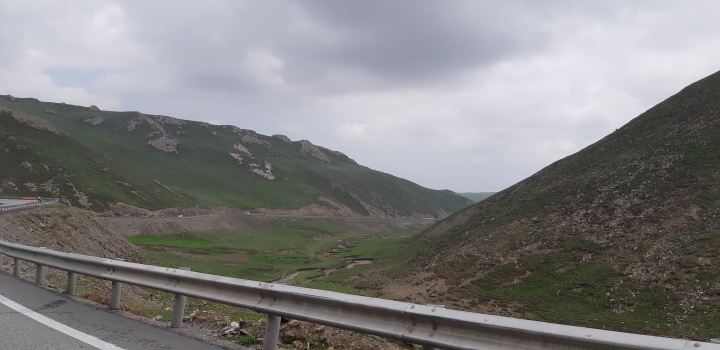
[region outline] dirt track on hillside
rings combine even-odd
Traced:
[[[227,213],[212,215],[192,217],[151,217],[147,218],[143,217],[96,217],[97,222],[113,233],[125,236],[130,236],[144,234],[155,234],[159,235],[193,231],[205,231],[223,229],[241,228],[248,227],[259,228],[267,225],[262,221],[253,216],[244,214],[238,211],[232,211]]]
[[[287,216],[259,215],[251,215],[245,214],[241,211],[235,210],[215,215],[183,217],[96,217],[97,222],[113,233],[124,236],[130,236],[144,234],[154,234],[159,235],[193,231],[198,232],[223,229],[254,228],[270,227],[272,221],[280,220],[293,221],[317,221],[336,226],[346,227],[350,230],[360,230],[372,232],[382,232],[405,229],[413,227],[423,228],[434,222],[430,220],[409,218],[408,219],[352,217],[343,218],[339,217]]]

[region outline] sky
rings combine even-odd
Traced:
[[[158,1],[67,0],[63,1],[8,0],[0,2],[0,94],[87,106],[94,104],[104,110],[130,110],[251,129],[265,135],[282,134],[346,153],[360,164],[433,188],[467,192],[499,191],[527,177],[549,164],[586,147],[689,84],[720,70],[720,1],[474,1],[374,0],[352,1],[244,1],[240,0]]]

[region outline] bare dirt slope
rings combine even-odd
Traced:
[[[0,240],[33,246],[42,246],[55,250],[108,258],[121,258],[131,262],[148,263],[149,259],[143,251],[123,238],[112,233],[97,222],[91,212],[84,210],[62,205],[52,205],[54,206],[39,207],[27,210],[0,213]]]

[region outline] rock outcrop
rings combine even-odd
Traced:
[[[242,141],[245,142],[253,144],[257,144],[266,147],[270,148],[271,144],[267,141],[261,139],[254,135],[247,134],[242,136]]]
[[[105,120],[101,117],[97,117],[95,118],[89,118],[84,120],[84,122],[88,123],[95,126],[99,125]]]
[[[60,134],[60,131],[53,125],[49,122],[45,120],[28,114],[3,107],[0,107],[0,113],[5,112],[11,114],[13,118],[36,129],[44,130],[49,131],[55,134]]]
[[[271,136],[279,139],[287,143],[292,143],[291,139],[288,137],[284,135],[280,134],[276,134]]]
[[[167,124],[182,125],[186,122],[178,119],[164,116],[150,116],[139,113],[138,117],[133,119],[128,123],[127,128],[128,131],[134,131],[136,127],[144,123],[147,123],[156,131],[148,135],[147,137],[152,139],[147,142],[147,144],[165,152],[172,153],[178,153],[177,148],[180,144],[178,140],[169,135],[162,125]]]
[[[273,169],[271,163],[267,161],[264,161],[264,166],[260,166],[260,165],[256,163],[250,164],[252,174],[253,173],[259,175],[269,180],[275,180],[275,176],[271,173]]]
[[[234,149],[244,153],[245,154],[249,156],[252,156],[251,152],[244,146],[242,144],[238,143],[234,145]]]
[[[300,148],[299,152],[304,153],[302,154],[307,154],[328,164],[332,164],[332,159],[319,148],[307,140],[302,140],[298,142],[300,144]]]
[[[239,164],[242,164],[243,159],[241,155],[237,153],[232,152],[228,153],[228,154],[237,160],[238,160]]]
[[[178,140],[166,134],[161,134],[160,136],[154,139],[147,142],[147,144],[165,152],[172,153],[178,153],[177,148],[179,144]]]

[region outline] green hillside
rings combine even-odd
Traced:
[[[110,159],[66,136],[51,131],[28,127],[28,125],[17,120],[7,111],[0,111],[0,174],[0,195],[7,196],[27,195],[31,194],[48,197],[63,197],[69,200],[73,205],[87,207],[98,211],[106,208],[107,204],[119,201],[138,206],[156,209],[174,206],[188,206],[194,204],[194,199],[186,194],[172,191],[125,168],[116,165]]]
[[[92,108],[2,96],[0,106],[41,118],[49,122],[63,134],[95,151],[99,156],[111,160],[115,167],[124,169],[146,179],[184,192],[196,198],[201,206],[208,207],[222,205],[243,209],[267,208],[294,209],[313,204],[318,208],[346,215],[381,216],[438,216],[448,214],[465,206],[467,200],[451,191],[430,190],[406,180],[359,165],[342,153],[322,148],[304,140],[293,142],[281,135],[267,136],[233,126],[220,126],[162,116],[146,115],[136,112],[107,112]],[[147,197],[146,191],[136,190]]]
[[[491,196],[497,192],[458,192],[458,194],[475,202],[479,202]]]
[[[431,226],[418,238],[429,247],[413,261],[418,268],[407,280],[411,285],[418,274],[426,280],[442,280],[448,288],[445,293],[429,302],[511,316],[607,329],[699,339],[718,337],[720,326],[720,201],[720,73],[716,73],[691,85],[642,114],[608,136],[580,151],[550,165],[528,178]]]

